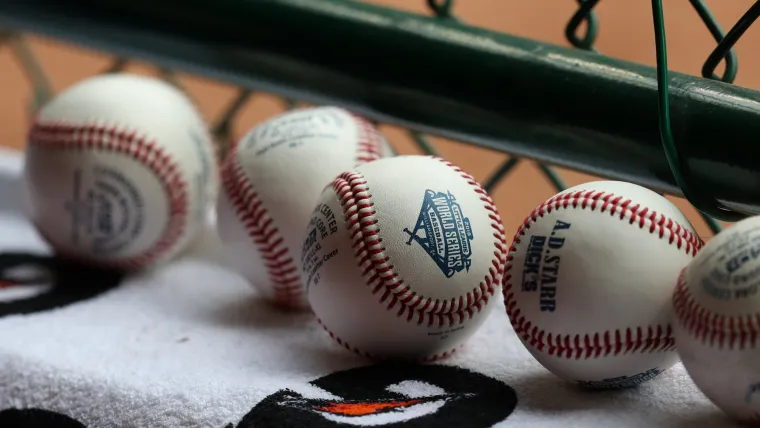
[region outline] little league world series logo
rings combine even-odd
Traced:
[[[461,270],[470,271],[472,249],[470,241],[474,239],[469,219],[463,215],[461,207],[457,202],[453,194],[433,191],[428,189],[425,194],[418,218],[413,230],[403,229],[410,236],[407,245],[417,242],[429,255],[448,279]]]

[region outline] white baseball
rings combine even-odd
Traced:
[[[300,280],[298,259],[303,242],[302,233],[322,189],[341,172],[386,155],[383,144],[388,144],[370,123],[342,109],[334,107],[319,107],[291,111],[271,118],[250,130],[230,152],[222,168],[223,190],[219,197],[217,218],[219,235],[224,246],[224,255],[229,265],[248,279],[267,298],[278,306],[295,309],[308,307]]]
[[[179,254],[200,234],[217,193],[218,177],[214,147],[204,122],[190,101],[182,92],[159,79],[127,74],[109,74],[86,79],[65,90],[41,109],[30,131],[26,152],[24,176],[27,189],[29,217],[40,233],[58,253],[66,256],[125,269],[137,269],[169,260]]]
[[[302,247],[302,275],[311,307],[324,328],[334,340],[348,349],[368,357],[430,360],[447,356],[465,342],[484,321],[498,293],[506,255],[506,243],[500,218],[492,200],[474,179],[457,167],[441,159],[427,156],[399,156],[369,163],[342,174],[322,193],[311,218]]]
[[[749,422],[760,423],[760,292],[760,217],[755,216],[742,220],[713,237],[690,264],[682,272],[672,300],[675,312],[674,333],[682,362],[694,382],[709,399],[729,415]]]
[[[678,361],[671,330],[672,315],[670,297],[680,270],[696,255],[702,243],[684,214],[665,198],[646,188],[625,182],[597,181],[573,187],[559,193],[536,208],[518,229],[511,247],[504,277],[504,297],[508,315],[515,331],[531,354],[546,368],[558,376],[590,388],[621,388],[635,385],[651,379]]]

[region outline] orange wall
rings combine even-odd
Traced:
[[[456,9],[457,17],[470,24],[554,43],[565,44],[564,27],[577,6],[573,0],[457,0]],[[600,22],[597,49],[607,55],[651,65],[656,64],[650,2],[643,1],[605,0],[596,7]],[[690,74],[698,74],[704,60],[716,44],[687,1],[664,1],[669,49],[669,64],[671,69]],[[0,95],[0,145],[23,149],[32,89],[19,63],[7,44],[0,48]],[[30,38],[31,48],[48,73],[52,87],[57,92],[83,78],[103,70],[110,64],[110,57],[49,40]],[[534,179],[539,172],[532,162],[524,161],[494,193],[508,232],[513,231],[530,210],[555,192],[547,182]],[[440,139],[432,139],[442,155],[456,162],[481,181],[508,156]],[[209,121],[218,116],[225,105],[235,94],[235,87],[181,74],[181,79]],[[760,90],[760,58],[752,49],[760,44],[760,27],[756,26],[748,31],[736,47],[740,66],[736,84]],[[283,110],[276,98],[258,94],[245,108],[235,126],[235,133],[239,135],[263,119]],[[715,0],[707,2],[726,32],[752,4],[752,0]],[[401,153],[416,153],[415,148],[401,129],[385,126],[382,130]],[[425,0],[372,0],[372,2],[419,12],[425,11]],[[684,201],[671,198],[687,213],[702,236],[709,237],[709,231],[694,210]],[[570,186],[596,178],[562,169],[562,175]],[[153,75],[156,71],[146,64],[137,63],[129,66],[128,71]]]

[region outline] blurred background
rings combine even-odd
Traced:
[[[454,7],[455,15],[466,23],[524,37],[567,46],[564,34],[565,25],[577,8],[576,0],[459,0]],[[599,33],[594,47],[602,54],[652,66],[656,64],[651,4],[647,1],[603,0],[595,9],[599,19]],[[0,49],[0,145],[23,151],[27,129],[30,119],[29,106],[35,90],[27,74],[8,43],[2,43]],[[703,63],[716,43],[687,0],[664,2],[667,31],[669,69],[687,74],[699,75]],[[25,40],[30,52],[40,63],[54,92],[62,90],[83,78],[105,71],[113,63],[113,57],[49,39],[27,36]],[[523,162],[492,192],[499,208],[505,225],[510,235],[533,208],[555,193],[554,187],[542,177],[535,163]],[[485,180],[508,155],[474,147],[431,136],[431,141],[441,155],[457,163],[480,180]],[[185,74],[177,73],[178,79],[197,104],[202,114],[210,121],[217,117],[238,92],[234,86]],[[740,66],[735,85],[760,90],[760,58],[753,50],[760,42],[760,27],[752,26],[735,47]],[[234,136],[239,136],[261,121],[284,110],[286,105],[278,98],[258,93],[247,102],[234,123]],[[725,32],[753,5],[754,0],[713,0],[706,2]],[[382,124],[381,130],[400,154],[420,153],[404,130]],[[424,0],[371,0],[370,2],[419,13],[429,13]],[[687,201],[668,196],[685,212],[704,239],[708,239],[711,232]],[[131,60],[124,71],[157,76],[160,71],[147,63]],[[569,186],[599,178],[559,168],[561,176]],[[722,74],[722,65],[716,72]]]

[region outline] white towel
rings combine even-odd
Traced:
[[[209,252],[198,251],[164,268],[127,279],[118,286],[93,297],[50,310],[0,318],[0,428],[9,427],[173,427],[396,427],[583,427],[735,427],[696,388],[680,365],[638,388],[621,391],[583,391],[551,375],[534,360],[515,337],[501,302],[468,344],[450,359],[427,365],[376,365],[334,344],[309,314],[284,313],[265,304],[241,277],[208,260]],[[44,255],[46,247],[19,214],[7,213],[0,216],[0,251],[25,251]],[[0,301],[29,299],[51,291],[43,287],[28,289],[26,297],[18,294],[24,287],[0,288]]]

